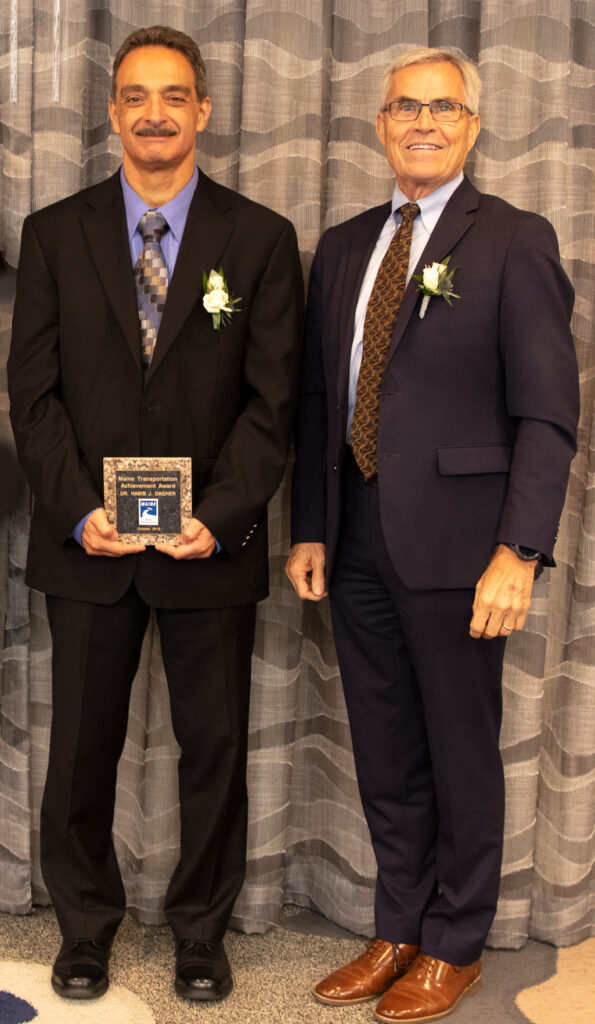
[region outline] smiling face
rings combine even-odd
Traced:
[[[419,199],[456,177],[463,168],[468,154],[475,142],[480,128],[479,116],[463,111],[459,120],[452,124],[439,124],[434,121],[427,107],[423,107],[417,120],[410,122],[396,122],[388,112],[377,114],[376,127],[377,135],[386,152],[387,158],[394,171],[401,191],[411,200]],[[386,102],[398,99],[415,99],[425,104],[442,98],[465,104],[465,95],[463,79],[457,67],[447,62],[429,64],[416,64],[401,69],[392,76]]]
[[[193,70],[188,60],[180,51],[160,46],[144,46],[131,50],[124,58],[117,71],[115,101],[110,98],[109,110],[112,127],[122,139],[124,170],[128,180],[156,172],[173,173],[176,177],[190,179],[194,168],[195,135],[206,127],[211,109],[210,98],[198,101]]]

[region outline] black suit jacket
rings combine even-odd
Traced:
[[[541,551],[550,562],[575,442],[578,408],[577,366],[569,325],[574,292],[560,265],[555,232],[544,218],[477,191],[466,178],[449,200],[427,244],[415,272],[450,255],[457,299],[431,298],[424,320],[418,316],[422,297],[413,278],[406,289],[388,354],[381,390],[378,453],[378,488],[384,536],[393,565],[405,584],[415,588],[474,587],[498,541],[513,542]],[[321,239],[313,265],[309,288],[305,369],[297,433],[293,496],[293,541],[321,541],[327,543],[327,573],[332,575],[340,518],[340,483],[347,419],[347,389],[355,310],[363,275],[391,205],[386,203],[327,231]]]
[[[18,453],[35,499],[26,578],[33,587],[58,596],[106,603],[119,599],[133,580],[149,604],[168,607],[200,607],[244,604],[264,597],[268,588],[266,506],[283,474],[293,417],[303,302],[301,273],[294,228],[286,219],[213,182],[201,171],[169,289],[148,381],[143,389],[137,304],[119,175],[29,216],[24,225],[8,371],[12,421]],[[207,560],[177,562],[150,549],[140,555],[121,558],[89,557],[70,535],[75,524],[90,510],[103,504],[103,457],[108,456],[191,456],[193,471],[193,515],[207,525],[223,547],[222,553]],[[220,266],[240,304],[229,325],[216,332],[203,304],[202,274]]]

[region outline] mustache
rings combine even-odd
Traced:
[[[171,137],[177,134],[176,129],[165,127],[146,126],[136,129],[135,134],[140,137]]]

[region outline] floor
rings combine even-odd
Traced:
[[[261,936],[229,932],[225,943],[234,970],[235,986],[229,998],[220,1003],[194,1005],[176,996],[172,986],[173,940],[168,929],[142,926],[128,915],[116,937],[111,964],[111,986],[105,997],[82,1004],[60,999],[49,986],[49,967],[59,946],[59,936],[52,910],[43,907],[24,918],[0,913],[0,1024],[148,1024],[186,1024],[200,1020],[208,1024],[373,1024],[373,1001],[339,1009],[317,1003],[310,993],[315,983],[336,967],[360,954],[364,942],[309,911],[287,907],[280,926]],[[461,1004],[451,1018],[459,1024],[593,1024],[595,1018],[595,937],[575,947],[560,949],[532,940],[520,951],[486,950],[483,960],[483,987],[477,995]]]

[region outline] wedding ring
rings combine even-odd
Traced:
[[[502,624],[502,628],[503,628],[510,631],[514,630],[514,626],[509,626],[503,623]]]

